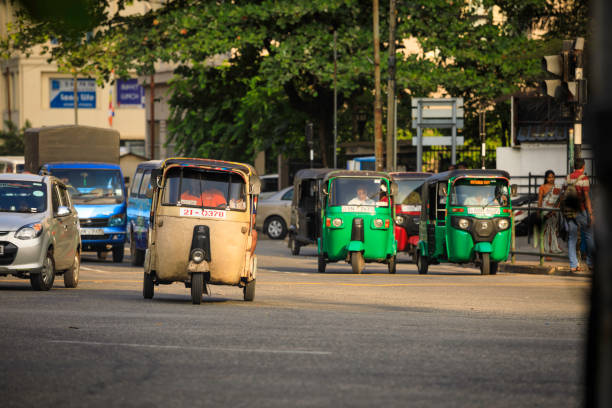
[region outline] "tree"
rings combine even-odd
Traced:
[[[0,155],[12,156],[10,155],[19,156],[24,155],[24,136],[25,130],[31,126],[30,122],[26,120],[24,127],[20,129],[11,121],[6,120],[5,123],[6,130],[0,130]]]

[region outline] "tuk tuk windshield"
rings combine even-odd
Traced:
[[[213,208],[242,211],[246,210],[245,189],[246,184],[241,176],[234,173],[222,171],[215,171],[193,168],[174,167],[166,171],[166,179],[162,199],[162,205]]]
[[[460,179],[455,182],[451,194],[451,205],[458,206],[508,206],[510,201],[508,191],[507,181],[499,179]]]
[[[354,205],[367,206],[388,207],[389,203],[388,194],[388,185],[386,179],[376,178],[369,179],[367,178],[335,178],[332,182],[330,191],[329,206]]]
[[[422,204],[421,193],[421,188],[424,183],[425,179],[407,179],[403,180],[397,180],[398,187],[397,204],[420,206]]]

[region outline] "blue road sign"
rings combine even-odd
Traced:
[[[143,87],[139,84],[137,79],[129,79],[125,80],[117,79],[117,106],[142,106],[144,94]]]
[[[72,78],[50,78],[50,108],[74,108],[74,83]],[[94,79],[78,79],[77,85],[78,105],[78,109],[96,109],[96,84]]]

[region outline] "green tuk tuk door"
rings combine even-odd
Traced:
[[[323,197],[324,205],[321,218],[322,232],[319,242],[319,270],[324,271],[326,262],[334,262],[344,260],[351,263],[354,273],[361,273],[365,262],[373,262],[388,263],[389,273],[395,273],[396,240],[394,236],[393,211],[391,193],[392,184],[389,179],[381,177],[338,177],[329,178],[327,185],[328,194]]]

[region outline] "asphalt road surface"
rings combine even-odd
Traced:
[[[396,275],[388,275],[385,266],[368,264],[363,275],[353,275],[349,264],[331,264],[325,274],[316,273],[315,248],[303,248],[301,256],[291,257],[284,242],[261,240],[258,247],[259,268],[255,302],[244,302],[239,288],[214,286],[201,306],[191,305],[189,290],[178,284],[156,287],[154,300],[142,299],[142,269],[84,256],[79,288],[65,289],[60,277],[50,292],[32,292],[29,282],[10,277],[0,278],[0,405],[4,407],[209,406],[255,407],[574,407],[582,404],[585,318],[590,281],[586,278],[511,274],[480,276],[477,269],[452,265],[432,266],[428,275],[417,275],[414,264],[399,263]]]

